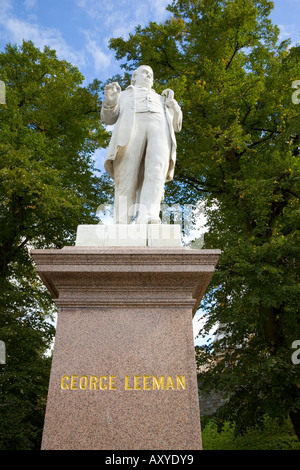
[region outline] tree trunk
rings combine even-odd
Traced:
[[[289,414],[291,420],[293,425],[294,429],[299,441],[300,441],[300,410],[299,410],[296,412],[291,411]]]

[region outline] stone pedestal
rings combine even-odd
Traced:
[[[115,224],[109,225],[95,224],[93,225],[80,225],[77,227],[76,246],[94,246],[98,247],[103,246],[134,246],[169,247],[182,246],[181,239],[181,228],[179,224],[168,225],[164,224]]]
[[[193,338],[192,318],[210,281],[220,254],[220,250],[193,250],[181,247],[175,248],[130,247],[77,247],[64,247],[60,250],[33,250],[31,254],[37,266],[37,271],[59,307],[56,335],[43,436],[42,449],[113,450],[196,450],[201,449],[201,433]]]

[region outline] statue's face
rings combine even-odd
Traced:
[[[153,86],[153,73],[151,68],[146,66],[141,66],[136,70],[135,75],[135,85],[138,86],[150,88]]]

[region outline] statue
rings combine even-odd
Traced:
[[[153,72],[150,66],[142,65],[133,72],[131,83],[123,92],[116,81],[105,86],[105,98],[101,111],[101,119],[107,126],[115,123],[104,166],[107,172],[115,180],[115,199],[114,204],[116,224],[130,224],[133,220],[136,207],[136,224],[161,223],[159,216],[160,207],[163,197],[165,183],[173,179],[176,156],[176,145],[175,132],[181,131],[182,119],[181,109],[174,97],[174,92],[168,88],[160,96],[152,89],[153,83]]]

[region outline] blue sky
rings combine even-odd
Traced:
[[[21,44],[23,39],[32,40],[37,47],[43,49],[45,44],[56,50],[58,57],[66,60],[77,66],[85,78],[84,86],[88,84],[95,78],[105,82],[110,77],[120,72],[120,67],[114,56],[114,52],[108,48],[109,38],[121,36],[127,38],[129,33],[134,31],[136,25],[146,26],[150,21],[163,22],[170,14],[165,8],[172,0],[0,0],[0,51],[2,51],[7,43]],[[281,32],[280,39],[291,37],[293,43],[300,42],[300,0],[274,0],[275,7],[271,17],[274,23],[280,27]],[[105,150],[98,150],[95,155],[96,167],[102,170],[105,157]]]
[[[108,49],[108,38],[122,36],[126,38],[138,24],[145,25],[150,21],[163,22],[169,15],[165,8],[171,0],[24,0],[0,0],[0,50],[4,49],[5,44],[9,42],[21,44],[23,38],[32,40],[36,46],[42,48],[46,44],[55,49],[59,58],[67,60],[77,66],[86,78],[87,84],[96,78],[104,81],[119,71],[119,65],[115,59],[113,52]],[[291,36],[293,43],[300,42],[300,0],[275,0],[275,7],[271,17],[275,24],[280,27],[282,40]]]
[[[105,81],[114,74],[120,72],[119,63],[115,60],[113,51],[108,49],[108,40],[112,37],[127,36],[139,24],[143,26],[151,21],[162,22],[170,15],[165,8],[172,0],[22,0],[0,0],[0,51],[3,51],[6,43],[21,44],[23,39],[32,40],[36,46],[42,49],[45,44],[56,50],[58,58],[66,60],[77,66],[86,79],[85,84],[89,83],[95,78]],[[280,39],[291,38],[293,43],[300,43],[300,0],[274,0],[275,7],[271,16],[273,22],[279,26],[281,32]],[[102,169],[106,150],[98,150],[95,155],[96,167]],[[195,333],[199,328],[196,317],[194,323]]]
[[[161,22],[169,15],[164,8],[169,2],[165,0],[60,0],[0,0],[0,51],[9,42],[21,44],[23,38],[32,40],[36,46],[43,48],[45,43],[57,51],[58,57],[66,60],[77,66],[86,78],[88,83],[97,78],[103,81],[119,71],[119,64],[115,61],[113,51],[108,50],[108,40],[112,37],[127,37],[129,32],[133,31],[135,26],[139,24],[145,25],[150,21]]]

